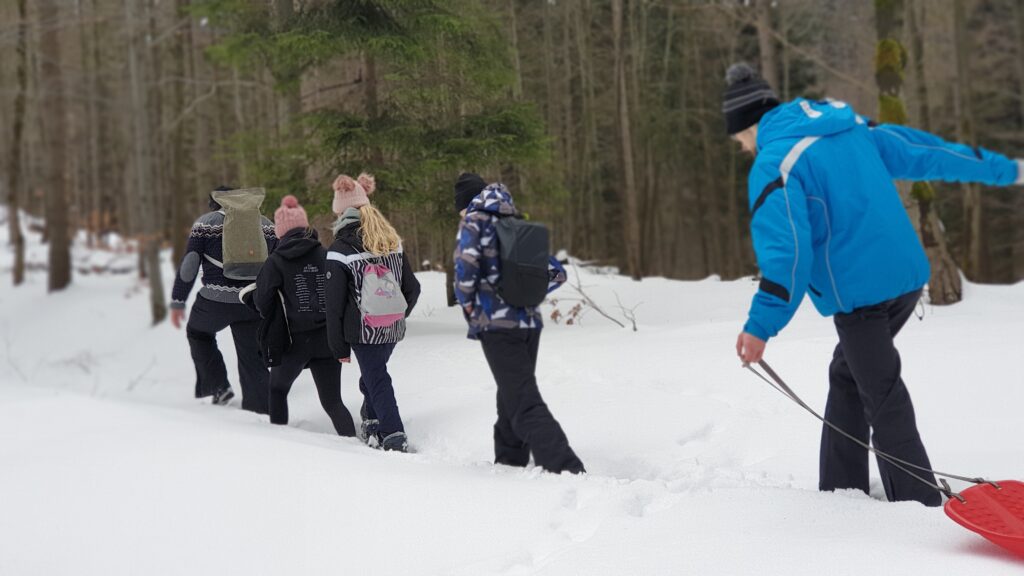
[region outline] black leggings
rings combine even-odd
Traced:
[[[324,328],[312,331],[294,334],[291,348],[283,355],[281,364],[271,368],[269,408],[271,423],[284,425],[288,423],[288,413],[287,396],[293,383],[304,369],[309,368],[313,376],[321,404],[331,419],[337,433],[342,436],[356,436],[353,420],[341,397],[340,384],[341,365],[329,351]]]

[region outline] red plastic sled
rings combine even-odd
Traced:
[[[953,498],[947,501],[944,507],[945,512],[952,520],[1003,548],[1019,556],[1024,558],[1024,483],[1010,480],[997,482],[999,489],[990,484],[978,484],[959,493],[964,501]]]

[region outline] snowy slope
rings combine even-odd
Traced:
[[[234,407],[214,407],[191,398],[194,377],[184,335],[166,324],[149,328],[146,293],[131,274],[78,275],[69,291],[47,296],[43,272],[33,272],[22,289],[9,288],[10,252],[3,250],[0,260],[0,574],[399,574],[403,575],[572,574],[1020,574],[1024,564],[953,524],[940,511],[909,503],[890,504],[855,493],[817,493],[817,422],[740,368],[732,347],[754,288],[753,282],[632,280],[584,272],[583,283],[594,298],[614,310],[617,292],[625,306],[638,305],[639,332],[623,330],[591,312],[579,326],[552,325],[544,333],[538,372],[543,393],[591,474],[582,478],[495,467],[490,462],[495,389],[478,345],[465,339],[460,313],[443,307],[443,276],[423,273],[424,295],[392,364],[400,408],[417,455],[384,454],[333,435],[306,373],[290,393],[292,424],[284,429]],[[937,468],[998,478],[1024,477],[1024,388],[1018,367],[1020,326],[1024,325],[1024,284],[1012,287],[968,286],[967,301],[950,309],[926,308],[923,321],[912,320],[899,341],[923,436]],[[814,407],[823,405],[834,332],[808,305],[781,338],[769,344],[768,360]],[[358,406],[357,365],[343,370],[343,396],[353,413]],[[76,260],[104,263],[111,255],[77,248]],[[233,379],[231,338],[222,338]],[[30,252],[42,259],[46,251],[34,243]]]

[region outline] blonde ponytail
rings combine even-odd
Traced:
[[[396,230],[379,210],[368,204],[359,208],[360,214],[362,239],[365,249],[378,257],[398,250],[401,245],[401,239]]]

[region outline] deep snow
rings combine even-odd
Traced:
[[[547,324],[538,371],[542,392],[591,474],[585,477],[557,476],[490,465],[494,386],[478,345],[466,339],[461,314],[443,306],[443,275],[423,272],[424,295],[391,365],[399,402],[416,455],[381,453],[333,435],[307,372],[290,393],[292,424],[284,429],[234,406],[216,407],[191,398],[194,376],[183,331],[148,324],[147,292],[132,274],[77,275],[71,289],[47,296],[44,272],[35,271],[21,289],[10,288],[10,250],[1,251],[0,266],[0,574],[455,574],[641,575],[682,574],[1021,574],[1024,563],[950,522],[941,511],[909,503],[890,504],[856,493],[820,494],[816,489],[819,424],[741,368],[732,348],[755,285],[751,280],[685,282],[651,279],[636,283],[622,277],[583,272],[590,295],[613,312],[617,292],[625,306],[638,307],[639,332],[620,329],[592,312],[575,326]],[[967,286],[966,302],[950,308],[925,308],[922,322],[913,318],[898,342],[923,437],[937,468],[999,479],[1024,477],[1024,388],[1019,366],[1024,287]],[[813,406],[822,407],[827,389],[827,365],[836,339],[830,323],[806,304],[792,325],[768,347],[767,359]],[[343,369],[343,398],[358,418],[357,365]],[[76,262],[132,262],[132,258],[75,247]],[[221,337],[231,376],[236,374],[230,338]],[[44,263],[45,250],[32,235],[31,258]]]

